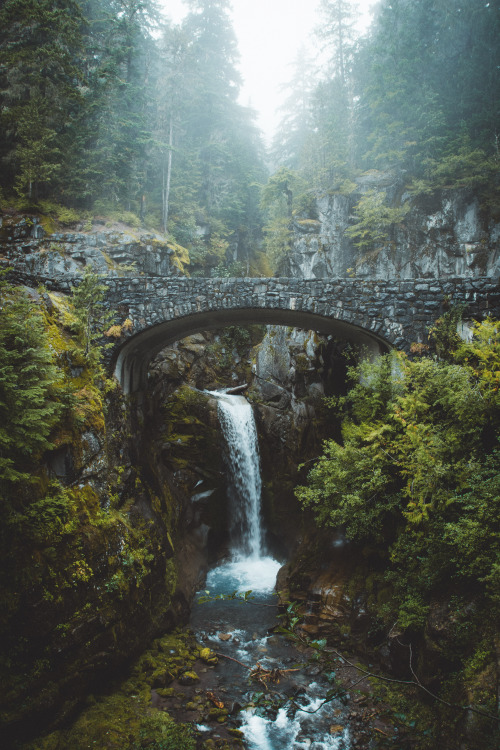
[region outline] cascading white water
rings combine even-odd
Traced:
[[[208,573],[202,596],[211,595],[213,601],[195,606],[191,623],[202,640],[215,650],[228,656],[226,681],[217,682],[216,688],[234,692],[236,679],[229,670],[243,664],[250,668],[257,663],[268,669],[283,668],[283,659],[295,663],[301,657],[292,644],[280,640],[272,633],[277,623],[273,591],[280,563],[264,553],[260,518],[261,484],[257,434],[251,406],[243,397],[211,392],[217,398],[220,424],[226,443],[226,459],[228,467],[228,495],[231,517],[231,560],[223,562]],[[332,723],[330,702],[324,703],[324,695],[330,685],[316,683],[307,675],[295,669],[290,670],[296,678],[289,689],[301,691],[300,708],[289,716],[285,707],[276,714],[263,714],[259,706],[241,711],[239,729],[242,733],[248,750],[346,750],[350,747],[348,727],[340,736],[333,736],[329,730]],[[240,693],[234,693],[238,703],[253,702],[252,690],[248,693],[245,677]],[[252,592],[251,602],[232,601],[234,592]],[[198,726],[201,731],[211,731],[208,726]]]
[[[234,557],[260,558],[262,553],[262,537],[260,517],[261,483],[257,435],[251,406],[244,397],[224,394],[216,394],[218,401],[218,414],[226,444],[226,458],[229,475],[228,497],[230,505],[230,526],[232,553]]]

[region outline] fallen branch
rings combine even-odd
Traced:
[[[290,672],[300,671],[300,668],[284,669],[275,668],[270,670],[262,667],[258,661],[255,668],[253,668],[250,675],[251,678],[259,682],[267,689],[267,682],[278,684],[283,675]]]
[[[223,392],[227,395],[236,395],[247,389],[248,389],[248,383],[247,383],[227,389]]]
[[[281,668],[267,669],[261,666],[258,661],[255,666],[249,666],[231,656],[219,652],[215,652],[218,657],[223,657],[236,663],[250,671],[250,677],[267,687],[267,682],[278,683],[282,676],[287,673],[300,671],[300,668],[280,669]]]
[[[219,657],[223,657],[227,659],[235,662],[242,666],[246,669],[250,670],[253,668],[234,658],[222,653],[216,652],[216,656]]]
[[[309,714],[314,714],[318,712],[325,704],[330,702],[336,698],[342,691],[341,689],[329,695],[316,709],[310,711],[301,707],[292,699],[289,701],[298,708],[296,709]],[[351,689],[361,682],[365,678],[363,677],[350,685],[348,689]]]

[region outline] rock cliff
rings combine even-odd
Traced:
[[[111,228],[98,226],[90,231],[60,231],[50,232],[45,229],[39,217],[0,216],[0,263],[5,266],[13,265],[18,272],[42,278],[56,278],[62,275],[79,275],[87,265],[91,265],[95,273],[113,277],[143,274],[150,276],[169,276],[182,273],[184,264],[190,261],[187,251],[176,243],[154,233],[135,231],[124,225],[116,225]]]
[[[374,172],[358,178],[356,188],[349,194],[332,192],[317,199],[315,219],[296,219],[294,223],[294,238],[292,250],[285,262],[285,272],[297,278],[317,278],[354,276],[362,278],[391,279],[498,276],[500,272],[500,222],[483,208],[479,198],[471,189],[441,190],[430,197],[415,197],[404,191],[397,178]],[[360,252],[345,231],[354,224],[355,205],[369,190],[384,191],[389,205],[398,207],[408,202],[409,210],[403,222],[390,228],[387,242],[368,251]]]

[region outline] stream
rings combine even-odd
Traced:
[[[205,644],[219,655],[218,668],[210,671],[208,688],[227,705],[243,708],[238,714],[245,745],[250,750],[346,750],[351,747],[346,706],[339,700],[323,702],[331,686],[317,664],[309,662],[305,655],[282,636],[272,631],[280,623],[274,586],[281,563],[265,553],[260,517],[261,482],[257,436],[251,405],[244,398],[217,392],[219,418],[226,443],[226,462],[229,478],[229,494],[231,546],[229,558],[208,573],[204,591],[200,591],[193,606],[191,625],[199,641]],[[274,669],[277,679],[250,680],[250,671],[259,666],[268,674]],[[220,595],[226,595],[252,591],[248,602],[213,598]],[[209,732],[209,728],[199,725],[198,730]],[[199,602],[205,596],[209,601]]]

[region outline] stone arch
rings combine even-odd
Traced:
[[[117,342],[110,357],[116,375],[126,393],[142,389],[146,381],[148,365],[152,357],[170,343],[193,333],[233,325],[246,325],[257,323],[291,326],[333,335],[366,345],[369,349],[381,351],[394,347],[409,351],[413,342],[426,343],[429,327],[450,303],[466,303],[468,318],[480,318],[487,314],[500,316],[500,292],[496,280],[486,278],[437,280],[417,279],[398,280],[338,279],[320,279],[308,280],[277,278],[220,279],[175,277],[107,278],[107,305],[131,321],[132,331],[125,340]]]
[[[344,320],[306,311],[274,308],[247,308],[237,307],[193,313],[151,325],[136,333],[126,340],[114,353],[114,373],[126,394],[143,389],[146,383],[149,363],[162,349],[174,342],[192,334],[207,330],[212,330],[233,325],[265,324],[299,328],[345,339],[366,347],[369,352],[376,354],[388,351],[393,343],[386,337]]]

